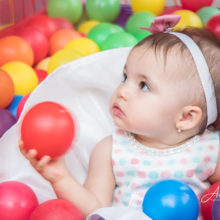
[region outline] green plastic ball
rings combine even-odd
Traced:
[[[139,42],[148,36],[152,34],[151,32],[147,31],[146,30],[144,34],[144,32],[137,33],[135,36],[138,41]]]
[[[83,9],[81,0],[49,0],[47,7],[47,12],[50,17],[60,17],[68,19],[71,22],[75,24],[80,18],[82,14]]]
[[[118,32],[113,34],[112,34],[108,36],[104,42],[103,42],[101,46],[101,50],[105,50],[110,49],[124,47],[135,46],[138,42],[136,38],[132,35],[126,32]]]
[[[213,7],[209,6],[211,7],[204,7],[197,11],[197,15],[199,16],[202,21],[203,25],[205,26],[208,20],[212,17],[218,14],[220,14],[220,10],[217,8]]]
[[[125,31],[123,29],[123,28],[115,24],[105,23],[104,22],[97,25],[90,30],[87,36],[87,37],[95,42],[100,47],[104,40],[110,35],[114,33],[121,32]]]
[[[102,22],[111,22],[115,20],[118,16],[120,12],[120,1],[118,0],[87,0],[86,3],[86,12],[89,18],[94,20],[98,20]]]
[[[143,30],[139,28],[144,27],[149,28],[151,23],[154,21],[155,15],[149,12],[138,12],[130,16],[126,23],[125,30],[133,35],[138,39],[142,39],[147,36],[151,34],[149,31]]]

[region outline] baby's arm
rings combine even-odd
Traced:
[[[214,174],[210,177],[209,178],[209,182],[212,184],[216,182],[219,182],[220,180],[220,151],[219,149],[218,158],[218,159],[216,167]],[[220,149],[220,146],[219,147]]]
[[[33,150],[25,154],[24,151],[22,152],[27,159],[29,159],[33,167],[46,179],[50,182],[58,198],[67,200],[71,202],[79,208],[83,215],[85,217],[92,212],[97,209],[103,207],[111,205],[112,198],[115,185],[115,181],[112,169],[111,153],[112,149],[112,140],[111,135],[97,144],[93,151],[91,155],[89,166],[88,175],[85,182],[83,186],[73,177],[67,169],[62,159],[52,160],[47,156],[44,157],[39,161],[36,160],[36,154]]]

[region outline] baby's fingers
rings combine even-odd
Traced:
[[[40,173],[43,169],[51,160],[50,156],[43,156],[40,161],[39,160],[35,167]]]
[[[19,140],[19,144],[18,142],[19,148],[20,150],[23,155],[27,154],[26,153],[26,150],[24,148],[24,144],[22,140]]]

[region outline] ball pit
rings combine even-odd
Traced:
[[[16,34],[20,37],[21,37],[25,40],[31,45],[34,55],[34,64],[36,64],[47,56],[49,49],[49,42],[47,36],[42,32],[35,28],[31,26],[27,27],[24,27],[18,30],[18,31]]]
[[[114,23],[124,28],[125,28],[126,23],[128,19],[132,14],[132,10],[130,5],[121,5],[121,7],[119,15],[115,21]]]
[[[89,31],[88,36],[88,38],[92,40],[100,47],[104,40],[110,35],[114,33],[121,32],[123,31],[123,28],[117,25],[103,22],[97,25]]]
[[[78,27],[77,31],[81,33],[88,34],[89,31],[98,24],[100,23],[99,21],[95,20],[89,20],[84,22]]]
[[[36,15],[30,18],[27,23],[27,26],[31,26],[33,29],[33,27],[40,31],[46,36],[49,38],[54,32],[58,30],[58,27],[55,21],[50,17],[46,15],[38,14],[40,15]]]
[[[23,140],[25,149],[28,150],[32,149],[36,149],[38,153],[37,155],[39,159],[40,158],[45,155],[48,155],[52,158],[56,158],[62,155],[67,152],[71,145],[75,135],[75,126],[74,121],[70,113],[61,105],[57,103],[48,101],[46,102],[42,102],[33,106],[25,115],[22,122],[21,127],[21,139]]]
[[[34,60],[34,56],[33,51],[29,43],[24,40],[23,38],[16,36],[8,36],[0,39],[0,66],[12,61],[21,61],[26,63],[31,66],[33,65]]]
[[[82,38],[77,38],[73,40],[66,44],[65,49],[72,49],[72,50],[77,52],[83,56],[87,56],[94,53],[99,52],[100,50],[98,46],[95,42],[88,38],[86,38],[80,37]]]
[[[163,11],[165,6],[165,0],[155,0],[151,1],[141,0],[131,0],[131,6],[134,13],[136,12],[145,11],[150,12],[158,16],[158,15],[162,14]]]
[[[205,24],[206,26],[206,24],[208,20],[216,15],[220,15],[220,10],[218,8],[212,7],[204,7],[202,8],[196,12],[197,14],[200,18],[204,26]]]
[[[58,29],[74,29],[73,25],[72,24],[68,19],[61,17],[54,17],[53,19],[57,25],[58,27]]]
[[[13,81],[15,90],[14,93],[17,95],[24,95],[28,94],[34,90],[37,87],[38,83],[38,79],[36,74],[32,67],[31,67],[25,63],[16,61],[12,62],[10,62],[3,65],[2,68],[4,70],[9,74]]]
[[[75,24],[80,18],[82,14],[82,5],[81,0],[67,0],[63,1],[57,0],[49,0],[47,7],[47,12],[50,17],[60,17],[68,19],[71,23]]]
[[[81,54],[77,51],[71,50],[73,49],[66,48],[62,50],[60,50],[53,55],[49,60],[48,65],[48,69],[47,71],[49,75],[51,73],[60,66],[77,59],[81,58],[84,55],[82,54]]]
[[[58,51],[64,48],[67,43],[72,40],[76,38],[81,37],[81,35],[77,32],[75,30],[67,29],[63,29],[56,31],[50,38],[49,43],[50,41],[50,49],[49,54],[52,55]]]
[[[104,0],[87,0],[86,3],[86,12],[89,18],[95,20],[97,20],[103,22],[111,22],[115,20],[119,14],[120,12],[120,1],[118,0],[110,0],[112,1]]]

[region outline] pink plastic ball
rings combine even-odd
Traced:
[[[212,5],[213,1],[214,0],[181,0],[182,5],[183,9],[191,10],[195,12],[201,8]]]
[[[0,183],[0,219],[3,220],[29,220],[29,218],[33,210],[38,206],[38,202],[37,198],[35,194],[30,187],[23,183],[15,181],[8,181]]]
[[[25,104],[30,95],[30,94],[26,95],[25,95],[21,100],[18,105],[16,115],[18,120],[18,118],[19,118],[21,113],[23,110]]]
[[[54,200],[49,200],[41,204],[35,209],[31,215],[30,220],[83,220],[82,214],[79,211],[73,204],[65,200],[59,199],[52,199]]]

